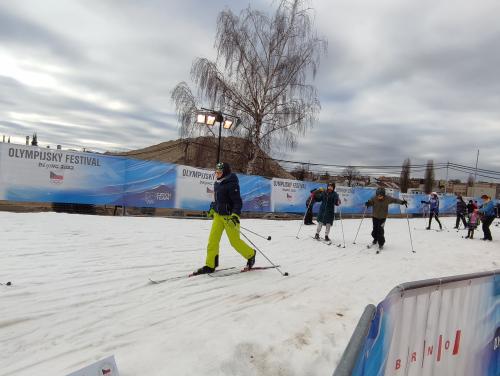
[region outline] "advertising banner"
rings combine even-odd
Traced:
[[[125,183],[126,182],[123,202],[125,206],[168,208],[172,208],[175,206],[177,165],[154,161],[148,161],[132,159],[126,159]]]
[[[418,214],[422,215],[427,214],[428,210],[428,205],[422,204],[421,201],[425,201],[429,198],[424,194],[416,194],[400,193],[399,198],[408,202],[408,206],[407,211],[411,214]],[[401,212],[402,210],[403,214],[405,209],[401,208]]]
[[[304,213],[306,209],[305,203],[310,194],[310,190],[307,189],[307,182],[286,179],[274,178],[272,179],[271,202],[271,210],[275,212]]]
[[[67,375],[68,376],[119,376],[118,368],[115,361],[114,356],[110,356],[86,367]]]
[[[500,276],[497,275],[406,290],[396,290],[378,305],[376,314],[352,375],[357,376],[395,376],[399,375],[412,376],[471,376],[498,376],[500,371]]]
[[[440,214],[452,214],[456,213],[456,207],[457,199],[456,195],[452,194],[445,194],[447,195],[443,195],[439,196],[440,200]]]
[[[243,211],[252,212],[271,212],[271,180],[264,177],[240,174],[237,175],[239,179],[241,195],[243,202]]]
[[[121,202],[124,192],[126,159],[92,153],[83,153],[50,149],[43,149],[37,147],[0,143],[0,199],[16,201],[51,202],[64,202],[88,204],[111,204]]]
[[[177,198],[175,207],[185,209],[207,211],[210,209],[210,204],[214,199],[214,193],[215,171],[180,165],[177,165],[177,179],[176,186]]]

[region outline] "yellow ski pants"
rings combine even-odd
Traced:
[[[236,224],[231,220],[229,215],[224,216],[214,213],[213,221],[207,247],[206,265],[212,268],[215,268],[215,258],[219,253],[219,244],[224,229],[232,247],[246,259],[251,258],[254,254],[254,250],[242,240],[240,238],[240,228],[239,224]]]

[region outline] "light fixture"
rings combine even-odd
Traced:
[[[196,122],[199,123],[205,124],[206,120],[206,114],[197,114],[197,118]]]
[[[216,120],[216,115],[214,114],[209,114],[211,115],[207,115],[206,122],[207,125],[212,126],[213,126]]]
[[[226,119],[223,124],[223,128],[225,129],[229,129],[231,128],[233,124],[233,120],[227,119]]]

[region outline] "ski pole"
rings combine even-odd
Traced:
[[[244,233],[240,232],[241,236],[242,234],[244,238],[249,241],[256,250],[260,252],[259,253],[263,255],[266,260],[277,270],[278,270],[281,275],[283,276],[287,276],[289,275],[287,271],[283,273],[278,266],[273,263],[261,250],[248,238]]]
[[[367,210],[367,206],[365,206],[365,209],[363,213],[362,219],[358,227],[358,228],[355,238],[353,242],[353,244],[356,244],[356,240],[361,226],[365,216]]]
[[[251,233],[264,239],[269,241],[271,240],[271,236],[268,236],[266,237],[255,232],[242,226],[241,225],[240,223],[240,229],[242,229]]]
[[[344,232],[343,227],[342,212],[342,208],[340,208],[340,217],[341,227],[343,239],[343,244],[344,242],[343,248],[346,248],[346,246]]]
[[[412,237],[410,228],[409,219],[408,213],[407,206],[404,207],[407,209],[405,209],[407,221],[409,233],[410,238],[411,248],[413,253],[417,253],[416,252],[413,247]]]
[[[299,229],[296,235],[296,238],[299,239],[299,234],[302,226],[305,220],[305,218],[310,207],[314,200],[312,197],[310,200],[310,202],[305,213],[304,214],[302,221],[299,227]]]

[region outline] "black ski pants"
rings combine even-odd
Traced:
[[[482,228],[484,235],[484,239],[492,240],[492,237],[490,228],[489,228],[495,218],[495,216],[488,216],[484,218],[482,224]]]
[[[383,246],[385,242],[384,231],[384,229],[386,218],[381,219],[377,218],[372,218],[373,225],[373,229],[371,234],[374,240],[374,243],[378,243],[380,245],[378,246]]]
[[[431,223],[433,216],[439,225],[440,227],[440,229],[442,229],[442,225],[440,221],[439,220],[438,214],[434,212],[431,212],[429,217],[429,221],[428,228],[429,230],[431,227]]]
[[[304,219],[304,223],[305,225],[309,225],[313,224],[313,210],[312,206],[313,205],[309,206],[306,212]]]
[[[465,217],[466,216],[462,213],[457,213],[456,223],[455,228],[458,228],[459,226],[460,221],[461,219],[464,226],[465,229],[467,227],[467,223]]]

